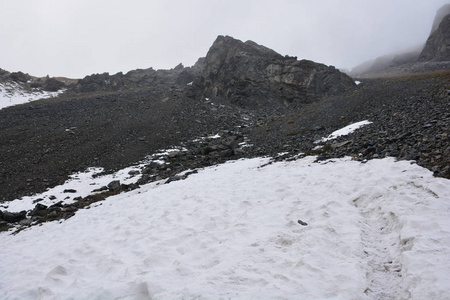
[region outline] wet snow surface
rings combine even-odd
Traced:
[[[15,235],[0,233],[0,299],[256,299],[450,299],[450,186],[448,180],[434,177],[429,171],[410,162],[388,158],[360,163],[346,158],[314,163],[314,156],[294,161],[268,164],[269,158],[239,160],[204,169],[184,180],[164,184],[152,183],[130,192],[110,197],[88,209],[81,210],[68,221],[48,223],[30,228]]]

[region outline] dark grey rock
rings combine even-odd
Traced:
[[[9,75],[12,80],[18,82],[25,83],[31,80],[31,76],[22,72],[18,71],[20,72],[13,72]]]
[[[47,79],[46,79],[45,83],[43,86],[43,90],[48,91],[55,92],[65,87],[65,84],[62,82],[54,78],[49,78]]]
[[[437,29],[431,33],[421,54],[420,53],[419,61],[449,61],[450,59],[450,9],[447,9],[447,15],[441,20]],[[448,4],[446,8],[450,7]]]
[[[166,184],[170,183],[171,182],[177,181],[185,179],[185,177],[184,176],[174,175],[176,176],[172,176],[167,179],[165,183]]]
[[[119,189],[121,185],[119,180],[113,180],[115,181],[111,181],[107,186],[109,190],[110,191],[114,192],[115,191],[119,190]]]
[[[32,216],[43,216],[47,214],[48,213],[47,209],[48,207],[42,204],[38,203],[32,211],[31,211],[29,215]]]
[[[221,98],[243,107],[253,108],[270,105],[275,106],[281,106],[291,103],[306,103],[315,101],[319,96],[337,94],[354,88],[355,84],[351,78],[334,68],[305,60],[298,61],[295,57],[285,57],[268,48],[251,41],[243,42],[228,36],[219,36],[209,50],[204,62],[202,76],[194,80],[193,87],[197,92],[197,97],[201,99],[208,98]]]
[[[27,211],[15,212],[13,212],[3,211],[1,215],[0,216],[3,220],[9,223],[15,223],[20,221],[26,218]]]
[[[137,170],[132,170],[127,173],[131,176],[136,176],[140,174],[141,173]]]
[[[106,191],[108,190],[108,187],[107,186],[103,186],[97,189],[93,190],[92,189],[92,193],[94,193]]]
[[[307,226],[308,224],[307,223],[302,221],[303,220],[298,220],[298,223],[303,226]]]

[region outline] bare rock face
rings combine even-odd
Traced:
[[[410,73],[432,72],[438,70],[447,69],[450,62],[450,4],[446,4],[437,11],[432,27],[430,35],[425,45],[422,44],[401,53],[395,53],[382,56],[359,65],[353,68],[349,75],[355,78],[375,78],[385,76],[393,76]]]
[[[250,41],[245,42],[226,36],[219,36],[213,44],[203,62],[202,76],[198,77],[194,82],[193,87],[197,92],[197,97],[214,98],[223,98],[241,106],[254,108],[269,105],[280,105],[292,103],[305,103],[313,101],[319,96],[340,93],[353,87],[354,83],[351,78],[332,67],[306,60],[298,61],[296,57],[283,56],[270,49]]]
[[[226,36],[219,36],[213,44],[205,57],[199,59],[193,67],[185,67],[180,64],[174,68],[169,70],[140,69],[131,71],[125,74],[119,73],[112,75],[106,73],[87,76],[79,81],[73,91],[86,93],[98,91],[124,91],[150,87],[154,90],[174,89],[186,91],[186,95],[190,98],[202,99],[209,98],[221,99],[243,107],[252,108],[271,106],[281,106],[292,103],[306,103],[311,102],[324,95],[338,94],[354,87],[354,83],[352,79],[334,68],[306,60],[298,61],[296,57],[283,56],[270,49],[250,41],[245,42]]]
[[[435,18],[433,22],[432,28],[430,34],[430,35],[438,29],[440,24],[445,17],[449,14],[450,14],[450,4],[447,4],[443,6],[437,11]]]
[[[151,87],[153,88],[157,87],[166,88],[175,84],[184,85],[192,81],[197,74],[195,67],[189,67],[185,68],[181,63],[174,68],[169,70],[154,70],[153,68],[143,69],[138,69],[130,71],[125,74],[121,72],[111,75],[109,73],[97,74],[93,74],[79,80],[73,91],[76,92],[86,93],[100,91],[121,91],[132,90]]]
[[[10,77],[13,81],[23,83],[25,83],[31,79],[31,76],[22,72],[18,71],[20,72],[14,72],[10,73]]]
[[[441,61],[450,61],[450,14],[447,14],[440,23],[438,28],[430,35],[422,52],[419,58],[419,61],[434,61],[432,62]]]
[[[43,90],[48,91],[55,92],[64,88],[65,86],[66,85],[62,82],[54,78],[47,78],[43,87]]]

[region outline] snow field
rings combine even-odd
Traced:
[[[450,297],[448,278],[450,274],[450,187],[447,180],[433,177],[429,171],[407,161],[396,162],[391,158],[370,161],[363,164],[344,158],[314,164],[314,156],[295,161],[274,163],[261,167],[270,160],[265,158],[234,161],[202,170],[186,179],[165,185],[152,183],[131,192],[113,196],[86,209],[78,211],[75,217],[61,223],[55,222],[31,228],[16,235],[0,234],[0,246],[0,299],[164,299],[168,298],[233,299],[265,298],[290,299],[442,299]],[[303,227],[297,220],[309,223]]]

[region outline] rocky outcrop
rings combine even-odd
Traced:
[[[0,68],[0,83],[10,85],[12,89],[13,87],[19,91],[31,93],[40,93],[44,91],[51,92],[55,92],[66,88],[70,86],[74,80],[70,79],[64,78],[67,82],[64,82],[53,77],[35,77],[21,71],[17,72],[9,72]]]
[[[79,81],[73,91],[86,93],[97,91],[117,91],[134,90],[143,88],[155,90],[174,89],[186,91],[188,97],[199,99],[211,98],[220,99],[245,107],[251,108],[269,106],[278,106],[291,103],[306,103],[311,102],[324,95],[338,94],[354,87],[354,83],[352,79],[335,68],[305,60],[298,61],[296,57],[283,56],[270,49],[250,41],[245,42],[226,36],[219,36],[213,44],[205,57],[199,59],[193,67],[185,67],[181,64],[170,70],[139,69],[131,71],[125,74],[119,73],[112,75],[106,73],[87,76]]]
[[[450,4],[447,4],[443,6],[437,11],[435,18],[433,22],[432,28],[430,34],[430,35],[437,30],[440,24],[445,17],[450,14]]]
[[[47,91],[54,92],[58,91],[64,88],[65,88],[65,84],[62,82],[54,78],[47,78],[43,86],[43,90]]]
[[[166,88],[175,84],[184,85],[193,81],[194,77],[199,75],[199,71],[198,68],[192,67],[185,68],[181,63],[174,68],[169,70],[154,70],[153,68],[132,70],[124,74],[122,72],[112,75],[108,73],[98,74],[93,74],[79,80],[73,91],[85,93],[97,91],[117,91],[134,90],[142,88],[153,88],[151,89],[162,87]]]
[[[420,61],[450,61],[450,14],[447,14],[440,23],[438,28],[432,33],[428,39],[424,48],[419,58]]]
[[[22,72],[18,71],[20,72],[13,72],[9,74],[9,76],[12,80],[16,82],[25,83],[31,80],[31,76]]]
[[[197,97],[225,99],[235,104],[245,107],[257,107],[271,105],[279,105],[291,103],[305,103],[310,102],[320,96],[340,93],[354,87],[352,79],[330,65],[330,67],[307,60],[299,60],[295,57],[283,56],[272,50],[251,41],[243,42],[228,36],[219,36],[209,50],[203,64],[202,76],[196,78],[193,84],[193,88]]]
[[[439,9],[434,20],[430,35],[425,45],[419,45],[401,53],[385,55],[366,62],[355,67],[348,74],[354,78],[371,78],[395,76],[403,75],[411,73],[430,72],[438,70],[444,70],[448,69],[450,58],[450,3]]]

